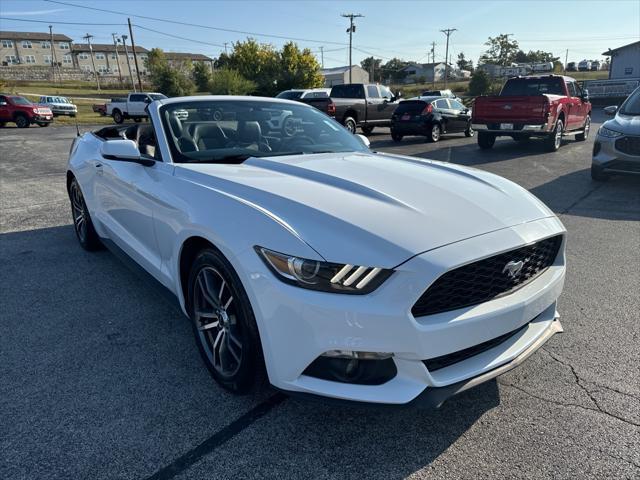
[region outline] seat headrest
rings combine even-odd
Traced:
[[[256,121],[249,121],[241,124],[241,127],[239,133],[239,140],[244,143],[257,143],[261,141],[262,137],[260,124]]]
[[[170,114],[172,115],[169,115],[169,121],[172,132],[174,136],[178,138],[182,136],[183,130],[182,123],[180,119],[174,114]]]
[[[216,124],[198,124],[194,127],[192,137],[196,140],[202,138],[225,139],[227,138],[220,126]]]

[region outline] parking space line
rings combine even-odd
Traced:
[[[210,437],[200,444],[179,457],[171,463],[150,476],[145,480],[168,480],[183,472],[202,458],[240,433],[264,416],[285,400],[287,396],[281,393],[276,393]]]

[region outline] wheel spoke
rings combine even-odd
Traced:
[[[203,326],[198,327],[198,330],[203,331],[208,330],[214,328],[218,328],[219,326],[219,321],[215,321],[210,323],[202,325]]]
[[[233,343],[237,345],[237,346],[241,351],[242,347],[242,343],[237,339],[237,337],[229,332],[229,338]]]
[[[232,302],[234,298],[232,295],[228,300],[224,306],[224,309],[227,310],[229,306]]]
[[[214,307],[218,307],[218,302],[211,296],[207,287],[206,284],[207,283],[205,271],[203,270],[197,278],[198,287],[205,301],[210,305]],[[204,278],[204,285],[203,282],[203,276]]]
[[[233,357],[238,364],[240,363],[240,353],[237,353],[232,346],[231,342],[228,340],[231,338],[231,334],[227,334],[229,335],[226,335],[226,344],[227,350]]]

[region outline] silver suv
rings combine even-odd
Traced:
[[[38,103],[45,106],[49,107],[52,111],[54,116],[63,115],[67,115],[73,117],[77,116],[77,106],[71,102],[68,98],[59,96],[41,96]]]
[[[594,143],[591,170],[591,175],[594,180],[602,181],[607,179],[610,173],[621,173],[640,174],[640,87],[637,87],[620,107],[611,106],[604,109],[606,114],[616,116],[604,123],[599,129]]]

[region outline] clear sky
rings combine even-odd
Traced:
[[[440,29],[457,28],[451,36],[449,50],[454,60],[460,51],[476,63],[488,37],[504,33],[512,34],[522,49],[551,51],[564,62],[565,50],[569,48],[569,62],[585,59],[602,60],[602,51],[640,40],[640,1],[586,0],[562,1],[545,0],[459,1],[451,0],[429,1],[296,1],[124,0],[64,0],[60,3],[37,0],[0,0],[0,30],[47,31],[50,22],[56,32],[66,34],[79,43],[85,33],[93,34],[95,43],[112,42],[111,32],[128,34],[125,24],[128,14],[133,23],[156,32],[134,27],[136,43],[147,48],[159,47],[167,51],[202,53],[214,57],[224,50],[224,44],[246,39],[248,34],[200,28],[204,26],[253,33],[253,37],[262,42],[280,46],[289,38],[320,56],[320,46],[324,48],[325,67],[348,65],[348,20],[339,16],[344,13],[360,13],[365,17],[357,19],[353,56],[354,64],[371,54],[385,61],[392,57],[425,62],[431,42],[435,41],[436,60],[445,60],[445,36]],[[140,15],[182,22],[183,25],[136,17]],[[100,12],[78,7],[70,4],[117,11],[122,13]],[[76,22],[80,25],[66,25],[59,22]],[[88,25],[93,23],[108,23],[117,25]]]

